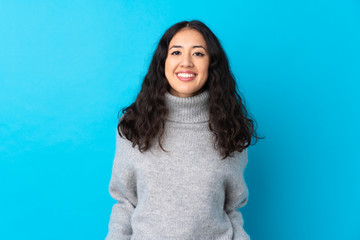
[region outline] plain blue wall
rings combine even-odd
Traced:
[[[166,29],[178,21],[197,19],[204,21],[220,39],[228,55],[231,66],[250,111],[257,121],[259,133],[267,137],[250,148],[249,161],[245,174],[250,193],[249,203],[242,210],[245,221],[245,228],[253,240],[360,239],[360,156],[359,152],[360,122],[359,106],[360,72],[360,2],[355,0],[313,0],[291,1],[280,0],[228,1],[114,1],[0,1],[0,233],[0,239],[101,239],[105,237],[113,200],[107,192],[115,148],[115,131],[118,110],[133,101],[138,92],[157,42]]]

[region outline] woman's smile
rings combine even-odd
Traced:
[[[179,80],[184,81],[189,81],[194,80],[197,75],[197,74],[191,71],[179,71],[181,72],[177,72],[176,75],[179,79]]]

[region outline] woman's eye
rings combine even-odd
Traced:
[[[179,51],[175,51],[170,54],[172,55],[179,55],[181,53]]]
[[[206,55],[200,52],[195,52],[197,53],[193,53],[197,56],[203,56]]]

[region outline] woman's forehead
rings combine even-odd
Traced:
[[[201,33],[196,30],[192,29],[183,29],[179,31],[173,36],[173,37],[170,42],[169,47],[170,49],[172,46],[183,47],[194,47],[201,46],[205,48],[206,48],[206,42],[204,38]]]

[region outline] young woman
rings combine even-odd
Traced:
[[[243,218],[238,209],[246,204],[248,197],[248,190],[243,177],[244,169],[247,163],[247,148],[257,136],[254,127],[254,121],[249,116],[237,89],[235,80],[229,68],[228,60],[217,38],[208,27],[199,21],[182,21],[170,27],[161,38],[153,57],[139,93],[135,102],[123,110],[117,127],[116,142],[116,149],[109,189],[112,197],[117,200],[112,209],[107,240],[123,239],[140,240],[237,240],[250,239],[243,227]]]

